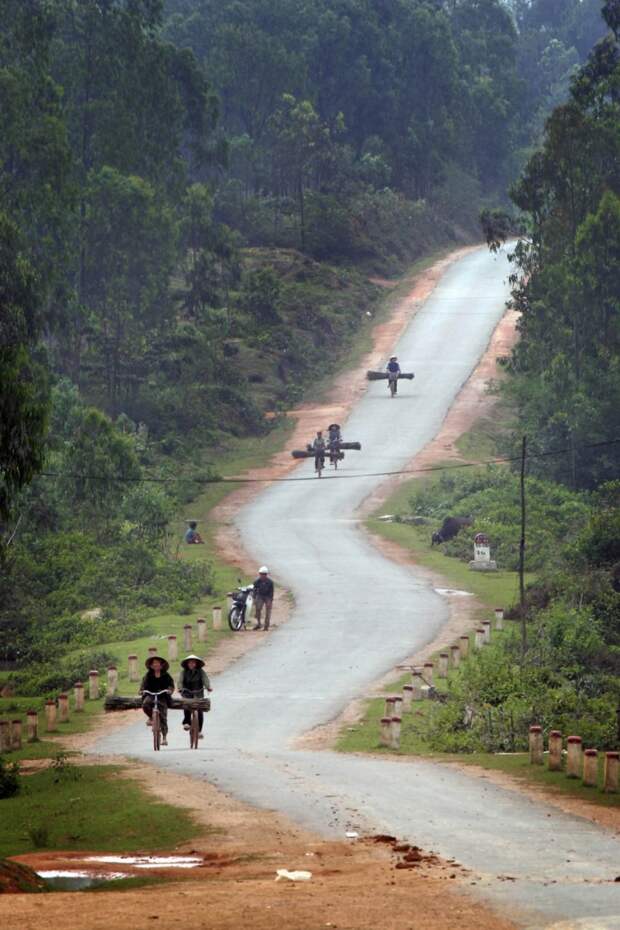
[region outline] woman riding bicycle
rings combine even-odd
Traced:
[[[204,698],[204,688],[211,693],[212,689],[205,667],[205,662],[199,657],[193,654],[186,657],[182,662],[177,684],[178,690],[184,698]],[[189,731],[191,724],[191,708],[184,708],[183,729]],[[198,710],[199,739],[203,738],[202,730],[204,716],[203,711]]]
[[[152,656],[147,659],[145,663],[147,670],[140,685],[139,692],[143,696],[142,707],[143,711],[148,717],[147,726],[151,726],[154,701],[154,694],[163,691],[167,692],[159,696],[158,703],[162,741],[162,745],[167,745],[167,734],[168,730],[167,713],[171,696],[175,688],[174,681],[168,672],[169,664],[165,659],[159,656]],[[152,694],[147,694],[143,692],[152,692]]]

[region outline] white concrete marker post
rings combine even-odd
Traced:
[[[13,719],[11,723],[11,744],[14,751],[22,749],[22,723],[21,719]]]
[[[567,737],[566,775],[570,778],[580,778],[582,773],[583,763],[583,750],[581,737],[574,735]]]
[[[390,733],[390,748],[394,750],[399,750],[400,746],[401,728],[401,716],[394,716],[391,718]]]
[[[69,698],[67,693],[63,693],[58,695],[58,716],[59,722],[64,723],[69,722]]]
[[[390,696],[385,699],[384,716],[390,718],[395,715],[395,697]]]
[[[184,648],[186,652],[190,652],[192,647],[192,628],[191,624],[184,624]]]
[[[128,655],[128,678],[130,682],[138,682],[138,656],[134,654]]]
[[[84,691],[84,687],[83,682],[79,681],[74,684],[74,696],[75,712],[80,713],[84,711],[84,700],[85,696]]]
[[[561,732],[556,730],[551,730],[548,736],[548,771],[561,771],[562,767],[562,753],[563,741]]]
[[[57,712],[55,700],[50,699],[45,702],[46,724],[46,728],[47,732],[54,732],[57,728]]]
[[[394,716],[401,718],[402,714],[402,709],[403,703],[402,696],[396,695],[394,698]]]
[[[34,710],[29,710],[27,713],[27,738],[28,742],[38,742],[38,713]]]
[[[469,564],[470,570],[479,571],[493,571],[497,570],[497,565],[495,561],[491,560],[489,539],[485,533],[477,533],[474,539],[474,558]]]
[[[491,621],[483,621],[481,625],[484,635],[484,643],[488,645],[491,641]]]
[[[212,620],[213,630],[218,630],[218,631],[222,629],[222,609],[219,605],[213,608],[212,613]]]
[[[441,652],[439,655],[438,672],[438,677],[443,679],[447,678],[448,674],[449,660],[449,653],[445,652]]]
[[[474,649],[478,650],[482,648],[484,644],[484,630],[480,628],[475,630],[474,645]]]
[[[116,665],[111,665],[107,667],[107,694],[111,696],[115,694],[118,687],[118,671]]]
[[[418,701],[422,700],[422,691],[421,691],[423,683],[421,673],[414,671],[412,674],[412,681],[411,685],[412,689],[412,701]]]
[[[391,717],[383,716],[380,722],[381,726],[380,741],[380,745],[388,747],[390,746],[391,736]]]
[[[158,652],[158,650],[156,646],[149,646],[148,649],[148,658],[151,658],[156,656]]]
[[[404,713],[410,711],[411,707],[413,692],[413,685],[404,685],[402,693],[402,709]]]
[[[94,669],[89,672],[89,700],[97,700],[99,697],[99,672]]]
[[[197,621],[197,633],[199,642],[205,642],[207,638],[207,626],[205,618],[199,618]]]
[[[463,659],[467,657],[469,653],[470,641],[469,636],[464,635],[459,638],[461,658]]]
[[[434,681],[434,664],[431,662],[425,662],[423,669],[423,677],[427,685],[432,686]]]
[[[544,751],[542,727],[538,725],[532,725],[529,729],[529,744],[530,764],[543,764],[544,758]]]
[[[598,783],[598,750],[591,748],[584,751],[582,784],[587,787],[597,787]]]
[[[3,719],[0,722],[0,753],[9,752],[11,748],[11,733],[9,720]]]
[[[495,630],[503,630],[504,610],[501,608],[495,608],[494,612],[495,616]]]
[[[450,648],[451,663],[453,668],[458,668],[460,664],[461,652],[459,645],[452,645]]]
[[[609,751],[605,753],[604,768],[603,791],[607,793],[614,793],[619,791],[619,777],[620,755],[619,751]]]
[[[178,646],[177,639],[176,635],[170,635],[167,637],[168,649],[168,658],[171,662],[178,660]]]

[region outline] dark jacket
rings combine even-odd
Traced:
[[[269,600],[273,600],[274,588],[273,581],[269,578],[263,578],[259,576],[254,583],[254,593],[264,599]]]
[[[177,685],[179,692],[198,692],[202,695],[205,688],[210,689],[210,682],[207,674],[205,668],[188,669],[182,667],[177,680]]]
[[[175,688],[174,680],[168,672],[163,672],[160,677],[156,677],[152,670],[148,670],[142,680],[139,690],[141,694],[145,690],[152,692],[156,692],[164,690],[168,690],[171,695]],[[162,695],[159,699],[169,703],[169,697]]]

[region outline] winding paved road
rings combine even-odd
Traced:
[[[620,843],[610,832],[448,767],[421,761],[404,762],[293,749],[294,738],[333,718],[369,684],[433,637],[448,615],[444,601],[411,570],[388,561],[368,543],[355,516],[360,503],[384,480],[376,474],[403,467],[437,432],[450,405],[480,358],[502,313],[507,295],[507,261],[481,248],[450,266],[395,348],[404,370],[413,369],[417,379],[400,384],[398,397],[391,401],[384,382],[372,383],[343,428],[345,438],[362,442],[362,453],[349,453],[337,478],[313,479],[311,462],[305,462],[292,474],[309,480],[273,484],[242,512],[238,521],[248,550],[294,592],[296,606],[288,624],[264,636],[264,643],[218,677],[203,751],[191,753],[186,747],[186,734],[174,730],[168,749],[157,756],[157,766],[205,778],[253,805],[279,810],[297,822],[322,833],[342,837],[345,830],[391,833],[458,861],[481,876],[475,889],[525,926],[548,926],[555,920],[597,916],[596,927],[620,925],[620,885],[612,882],[620,870]],[[121,752],[155,762],[140,725],[112,735],[97,745],[98,752]]]

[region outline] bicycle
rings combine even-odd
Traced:
[[[315,455],[315,470],[317,474],[318,478],[321,478],[321,473],[325,466],[325,451]]]
[[[199,709],[195,706],[186,705],[187,709],[191,711],[191,716],[189,729],[190,749],[197,749],[199,740],[201,735],[200,730]],[[183,691],[182,696],[189,700],[203,699],[203,690],[198,691]]]
[[[152,709],[151,723],[153,738],[153,745],[154,751],[159,751],[161,747],[162,734],[161,729],[161,724],[158,698],[161,695],[170,693],[166,690],[163,690],[159,692],[152,692],[145,690],[141,693],[154,696],[153,711]]]

